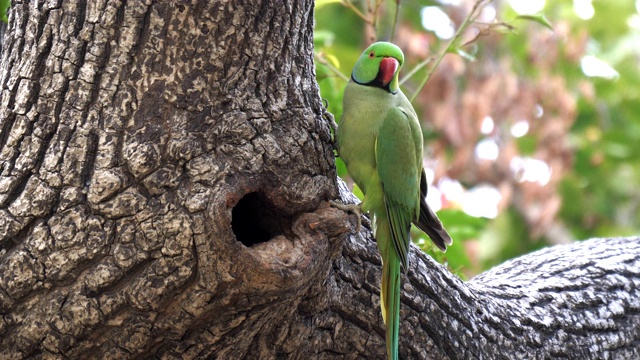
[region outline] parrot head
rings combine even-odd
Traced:
[[[398,75],[404,61],[404,55],[399,47],[389,42],[376,42],[368,47],[362,54],[354,67],[351,78],[357,83],[363,85],[374,86],[382,88],[392,93],[396,93],[399,87],[398,82]]]

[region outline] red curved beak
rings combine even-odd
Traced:
[[[379,68],[378,79],[382,82],[383,86],[387,86],[391,81],[399,66],[399,62],[394,58],[387,57],[381,60]]]

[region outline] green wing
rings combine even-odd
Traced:
[[[402,265],[403,269],[407,270],[410,238],[409,232],[412,221],[417,220],[420,209],[419,202],[421,167],[422,138],[417,121],[399,107],[393,107],[388,113],[380,129],[376,142],[376,163],[379,177],[382,184],[384,201],[392,239],[393,246]]]

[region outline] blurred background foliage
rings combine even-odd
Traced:
[[[10,6],[11,2],[11,0],[0,0],[0,21],[4,22],[5,24],[8,22],[7,11]]]
[[[462,276],[468,278],[506,260],[542,247],[595,237],[638,235],[640,225],[640,1],[544,0],[489,1],[485,0],[317,0],[315,14],[316,72],[322,95],[338,122],[342,109],[342,92],[356,59],[367,45],[378,40],[393,41],[404,50],[406,59],[401,76],[413,73],[403,84],[403,91],[409,96],[418,92],[413,104],[421,118],[425,140],[425,163],[431,181],[428,199],[453,237],[454,245],[444,254],[435,250],[425,235],[416,230],[412,234],[415,243]],[[338,159],[338,173],[352,186],[343,163]],[[469,21],[456,41],[451,40],[469,17]],[[419,86],[427,75],[431,76],[424,89]],[[546,18],[553,30],[545,27]],[[445,54],[441,61],[438,65],[439,54]]]

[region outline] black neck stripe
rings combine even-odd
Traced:
[[[351,76],[351,80],[360,85],[367,86],[376,87],[384,90],[392,94],[396,94],[390,90],[390,83],[389,83],[385,86],[379,78],[377,77],[373,80],[367,83],[362,83],[357,81],[352,74]]]

